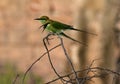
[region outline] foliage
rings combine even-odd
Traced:
[[[15,67],[16,66],[11,65],[13,64],[8,63],[6,64],[4,64],[0,66],[0,84],[16,84],[14,83],[19,84],[21,84],[21,79],[20,79],[23,74],[22,72],[18,72]],[[30,74],[26,77],[25,84],[34,84],[32,83],[37,84],[42,84],[42,79],[38,76],[37,76],[32,73]]]

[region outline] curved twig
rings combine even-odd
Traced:
[[[71,61],[67,53],[63,43],[63,39],[62,38],[58,36],[61,42],[61,46],[62,46],[64,52],[67,59],[70,64],[74,74],[75,75],[77,84],[80,84],[77,74]]]
[[[81,70],[75,72],[77,73],[83,73],[83,72],[91,70],[91,71],[94,70],[99,70],[110,73],[116,75],[120,77],[120,73],[114,71],[106,68],[97,67],[94,67],[85,69]],[[81,79],[84,80],[82,79],[87,80],[91,80],[93,78],[98,77],[102,77],[102,75],[95,75],[91,76],[88,76],[80,78],[79,76],[79,79]],[[63,76],[60,76],[63,78],[68,77],[73,74],[75,73],[72,72]],[[53,80],[46,83],[44,84],[49,84],[56,81],[60,79],[61,78],[55,78],[57,79],[53,79]],[[83,84],[82,82],[81,84]]]
[[[59,75],[54,67],[50,57],[50,54],[45,41],[46,39],[49,44],[48,39],[49,41],[48,37],[51,35],[54,35],[52,34],[48,34],[44,39],[43,37],[43,42],[48,55],[48,58],[51,66],[56,75],[60,78],[61,82],[64,84],[63,80],[64,81],[67,81],[62,78],[62,80],[60,75]]]
[[[24,84],[24,81],[27,74],[33,66],[35,64],[43,57],[49,52],[51,52],[53,50],[61,45],[62,44],[59,44],[49,50],[48,51],[48,52],[42,53],[44,54],[39,57],[39,58],[34,61],[26,71],[23,77],[22,84]]]

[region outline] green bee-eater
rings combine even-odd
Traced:
[[[74,41],[84,44],[84,43],[78,41],[72,38],[64,33],[65,30],[73,30],[83,32],[94,35],[95,35],[97,34],[90,33],[83,30],[81,30],[73,28],[73,26],[68,25],[57,21],[53,20],[46,16],[42,16],[39,18],[34,19],[37,20],[41,22],[42,24],[42,26],[39,26],[44,28],[43,31],[46,30],[51,33],[58,35],[64,36]]]

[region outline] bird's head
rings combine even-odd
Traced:
[[[49,18],[48,16],[42,16],[39,18],[37,18],[33,20],[38,20],[39,21],[43,24],[46,23],[47,20],[48,22]]]
[[[49,19],[49,17],[47,16],[42,16],[39,18],[33,19],[36,20],[40,21],[43,25],[38,28],[42,28],[40,27],[44,28],[43,31],[44,31],[46,27],[45,28],[46,24],[46,23]]]
[[[49,17],[47,16],[42,16],[39,18],[37,18],[34,20],[45,21],[49,20]]]

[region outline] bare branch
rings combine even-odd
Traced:
[[[98,70],[106,72],[108,74],[104,74],[105,75],[111,74],[116,75],[120,77],[120,73],[114,71],[109,69],[98,67],[91,67],[93,68],[89,68],[78,71],[75,72],[78,73],[83,73],[83,72],[91,70],[91,71],[94,70]],[[97,75],[96,74],[92,76],[80,77],[79,76],[79,80],[83,80],[85,81],[79,84],[84,84],[86,81],[91,80],[92,80],[92,78],[100,77],[98,78],[103,77],[103,74],[101,74]],[[73,72],[66,75],[60,77],[64,78],[67,77],[68,77],[73,74],[75,74]],[[44,84],[49,84],[58,80],[60,79],[58,78],[55,79]],[[73,78],[73,80],[74,80],[74,79]]]
[[[67,59],[70,64],[76,78],[76,80],[77,84],[80,84],[78,78],[78,77],[75,70],[73,65],[68,55],[63,43],[63,40],[60,36],[59,38],[61,42],[61,45],[63,49],[65,55]]]
[[[48,39],[49,41],[48,37],[51,35],[54,35],[52,34],[48,34],[44,39],[43,37],[43,42],[48,55],[48,58],[51,66],[56,75],[60,78],[61,82],[64,84],[63,80],[64,81],[67,81],[61,78],[61,77],[56,70],[53,65],[52,60],[51,60],[49,51],[45,42],[46,39],[49,44]]]
[[[24,84],[24,81],[27,74],[33,66],[34,65],[39,61],[42,59],[40,58],[42,58],[49,52],[50,52],[61,45],[62,44],[59,44],[57,45],[49,50],[47,50],[49,51],[42,54],[44,55],[41,55],[38,59],[34,61],[31,65],[26,71],[23,77],[22,84]]]
[[[19,76],[19,74],[17,74],[12,84],[15,84]]]

